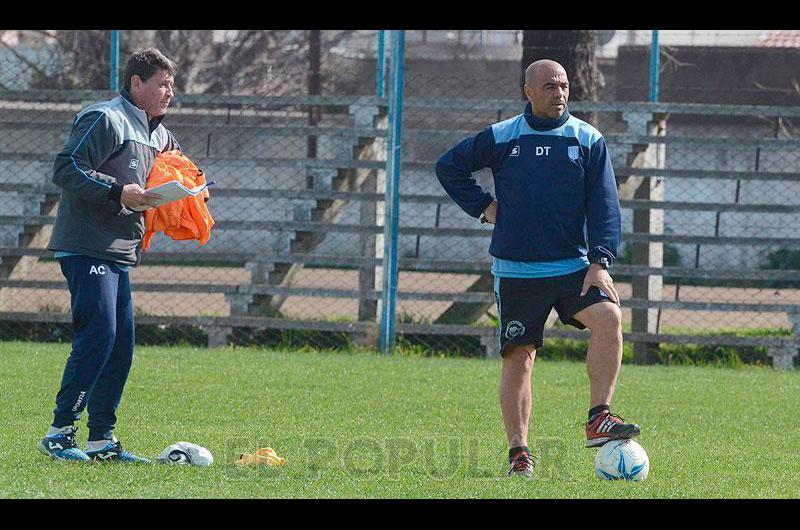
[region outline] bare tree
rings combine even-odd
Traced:
[[[303,30],[254,30],[226,31],[215,38],[212,30],[123,30],[120,37],[120,75],[124,66],[125,58],[136,49],[153,46],[158,48],[178,64],[179,74],[176,78],[176,90],[185,93],[207,93],[241,95],[272,95],[305,94],[309,87],[310,55],[309,50],[314,33]],[[9,50],[17,62],[30,73],[29,87],[36,89],[108,89],[110,73],[110,30],[25,31],[26,38],[37,41],[42,51],[32,56],[21,52],[1,38],[0,47]],[[326,88],[335,89],[339,83],[353,80],[337,78],[351,74],[326,64],[331,49],[343,43],[354,32],[342,31],[324,31],[317,39],[320,69],[314,85],[322,94]]]
[[[17,45],[12,45],[0,38],[0,45],[7,50],[17,60],[19,67],[26,70],[30,75],[29,87],[36,89],[103,89],[108,87],[109,71],[109,48],[110,30],[82,30],[80,31],[18,31],[16,37]],[[21,51],[20,45],[27,45],[28,54]],[[64,65],[77,65],[73,69]]]
[[[121,40],[121,53],[128,54],[139,48],[153,46],[158,48],[178,64],[179,74],[176,78],[176,87],[180,92],[250,95],[278,95],[304,93],[306,84],[308,38],[305,31],[266,31],[254,30],[228,31],[215,41],[211,30],[152,30],[148,31],[124,31]]]

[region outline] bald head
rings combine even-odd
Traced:
[[[549,59],[544,59],[533,62],[526,70],[524,92],[531,104],[533,115],[544,119],[558,119],[566,109],[569,93],[569,84],[566,72],[562,65]]]
[[[566,72],[562,65],[552,60],[546,59],[541,59],[530,64],[527,68],[525,74],[525,84],[531,85],[538,84],[538,80],[544,77],[550,77],[562,75],[566,77]]]

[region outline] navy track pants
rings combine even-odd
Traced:
[[[58,259],[70,292],[74,337],[71,352],[66,364],[56,402],[53,426],[58,427],[70,425],[80,418],[83,410],[88,406],[89,440],[110,439],[116,423],[116,413],[132,362],[135,336],[129,275],[112,262],[85,256],[70,256]]]

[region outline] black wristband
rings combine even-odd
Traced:
[[[121,204],[121,196],[123,188],[122,186],[116,183],[112,183],[108,194],[108,198]]]

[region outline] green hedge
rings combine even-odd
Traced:
[[[353,335],[343,332],[235,328],[229,340],[233,345],[302,350],[330,350],[349,351],[364,348],[353,341]],[[665,365],[691,365],[736,367],[744,365],[770,365],[771,361],[767,354],[767,346],[732,346],[677,344],[662,343],[658,352],[659,362]],[[396,354],[407,356],[470,357],[483,357],[486,353],[478,337],[442,335],[402,335],[397,338]],[[73,335],[71,324],[36,322],[21,325],[17,322],[0,322],[0,340],[7,341],[61,342],[70,343]],[[205,346],[208,341],[202,328],[191,326],[136,325],[137,345],[178,345]],[[537,357],[541,359],[584,361],[589,340],[562,338],[549,338],[537,352]],[[790,336],[792,330],[751,329],[747,330],[720,330],[704,331],[703,335],[752,336]],[[632,343],[626,341],[623,347],[623,363],[633,363]],[[681,328],[681,333],[689,333],[693,331]],[[800,365],[800,355],[795,360],[796,365]]]

